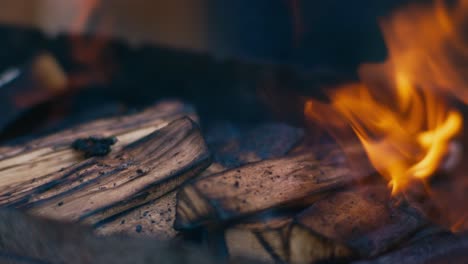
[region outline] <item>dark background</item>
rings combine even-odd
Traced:
[[[341,70],[354,70],[361,62],[374,61],[385,60],[386,52],[378,24],[378,18],[388,15],[397,8],[416,2],[432,2],[430,1],[392,0],[356,0],[352,1],[338,0],[315,1],[299,0],[250,0],[222,1],[212,1],[210,9],[212,23],[215,48],[221,55],[232,55],[246,58],[295,64],[307,67],[323,67]]]
[[[295,0],[206,0],[207,24],[208,47],[206,51],[181,50],[167,45],[146,44],[135,47],[120,39],[109,39],[88,65],[77,62],[74,52],[77,44],[76,37],[66,33],[55,36],[46,35],[38,30],[19,27],[14,25],[0,25],[0,72],[13,66],[27,68],[30,60],[39,52],[45,50],[51,53],[71,77],[82,72],[112,72],[111,78],[104,83],[86,83],[62,96],[21,111],[21,116],[14,119],[12,125],[4,130],[9,132],[7,136],[0,134],[0,140],[45,129],[30,127],[36,124],[47,124],[42,127],[56,129],[104,116],[118,114],[145,107],[163,98],[179,98],[195,105],[205,123],[218,120],[234,120],[253,123],[271,117],[296,124],[302,121],[303,106],[297,96],[322,96],[321,88],[338,81],[346,82],[354,78],[357,67],[360,63],[383,61],[386,57],[386,50],[378,24],[378,18],[390,15],[394,10],[417,1],[405,0],[337,0],[317,1]],[[99,35],[80,36],[85,47],[97,42]]]

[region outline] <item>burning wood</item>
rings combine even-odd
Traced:
[[[300,155],[292,155],[284,158],[268,160],[251,164],[197,180],[183,188],[178,194],[177,214],[175,227],[179,229],[190,229],[204,224],[227,221],[276,207],[296,205],[307,203],[330,190],[335,189],[364,176],[354,177],[343,161],[321,161],[309,153]]]
[[[189,118],[182,118],[171,123],[167,126],[137,141],[117,152],[105,158],[93,158],[77,164],[63,171],[51,174],[39,179],[39,183],[32,188],[25,186],[26,190],[19,195],[15,192],[15,199],[5,204],[23,208],[34,214],[58,219],[74,221],[80,220],[89,223],[95,223],[134,207],[162,196],[197,174],[209,165],[209,152],[196,126]]]
[[[466,55],[466,47],[455,33],[460,30],[463,14],[451,8],[456,7],[466,12],[468,5],[459,0],[449,6],[437,0],[433,7],[413,7],[415,18],[405,10],[383,21],[384,36],[389,48],[389,58],[385,63],[362,66],[359,71],[360,82],[344,84],[327,90],[328,103],[313,99],[295,98],[294,102],[305,101],[305,114],[308,119],[326,128],[339,144],[360,140],[359,145],[350,148],[322,147],[315,153],[305,145],[287,154],[303,136],[301,131],[276,125],[257,128],[231,137],[226,131],[206,135],[207,143],[195,123],[185,116],[194,113],[189,109],[169,104],[156,111],[150,111],[120,119],[101,120],[25,144],[0,149],[0,206],[18,208],[35,215],[91,225],[96,233],[102,235],[119,234],[156,237],[166,240],[190,237],[208,243],[225,246],[230,258],[247,257],[269,262],[298,263],[363,260],[379,263],[391,263],[409,261],[421,262],[466,261],[466,237],[427,232],[428,222],[413,206],[420,202],[419,210],[431,199],[419,194],[419,187],[432,194],[453,192],[457,201],[462,201],[465,193],[463,181],[457,181],[457,188],[448,187],[429,190],[432,184],[441,185],[436,176],[430,184],[412,186],[415,181],[427,180],[443,167],[454,169],[460,149],[451,146],[462,128],[462,115],[450,102],[452,95],[468,103],[467,93],[457,89],[467,86],[456,55]],[[202,93],[194,93],[186,87],[204,87],[204,77],[214,75],[221,78],[208,79],[210,84],[228,80],[233,83],[257,83],[259,76],[267,76],[274,67],[266,69],[261,65],[214,62],[206,56],[184,56],[176,50],[163,56],[170,62],[157,67],[149,73],[157,73],[167,85],[180,86],[181,96],[190,96],[197,101],[206,96]],[[126,65],[120,65],[101,72],[94,52],[78,58],[86,69],[84,78],[71,78],[74,85],[81,86],[103,80],[121,82],[118,86],[125,87],[128,76],[121,79],[113,74],[125,73]],[[58,78],[42,78],[40,70],[36,81],[58,90],[62,80]],[[453,230],[463,230],[466,226],[466,212],[448,217],[458,221]],[[224,104],[230,96],[214,89],[213,104]],[[53,62],[42,59],[46,72],[60,70]],[[426,216],[436,215],[444,211],[428,206]],[[387,180],[393,192],[378,178],[373,176],[376,171]],[[181,69],[188,73],[190,81],[179,81]],[[0,251],[11,252],[16,257],[20,251],[15,248],[4,248],[0,247]],[[215,112],[212,104],[205,104],[202,113]],[[272,82],[278,84],[288,80],[287,74]],[[237,116],[240,104],[234,103],[232,114]],[[217,113],[212,119],[230,119]],[[242,68],[242,77],[237,77],[237,67]],[[117,138],[116,146],[109,147],[115,142],[106,138]],[[364,155],[365,162],[353,162]],[[78,153],[71,147],[84,151],[84,155]],[[369,161],[374,165],[370,171],[367,166]],[[436,31],[422,30],[430,26]],[[171,62],[181,57],[179,64]],[[106,46],[98,43],[98,50]],[[0,232],[1,241],[7,241]],[[173,95],[164,91],[160,95]]]

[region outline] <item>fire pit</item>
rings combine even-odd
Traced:
[[[85,32],[88,27],[105,28],[117,22],[98,17],[107,5],[104,1],[84,1],[67,33],[51,36],[41,30],[10,25],[0,27],[0,34],[6,37],[1,46],[14,52],[4,54],[0,69],[0,263],[388,263],[468,263],[468,216],[466,205],[468,190],[463,150],[468,143],[463,134],[467,97],[465,76],[467,43],[465,16],[468,6],[463,0],[448,2],[436,0],[429,3],[413,3],[399,7],[379,20],[388,55],[384,61],[351,66],[358,74],[322,67],[308,68],[286,63],[259,62],[245,58],[221,59],[205,53],[161,46],[152,40],[141,46],[131,46],[127,33],[119,40],[113,31]],[[303,15],[301,1],[284,1],[291,18],[292,42],[298,42],[305,33],[306,19]]]

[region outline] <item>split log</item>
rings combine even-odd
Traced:
[[[105,222],[99,223],[95,228],[96,234],[101,235],[122,234],[134,237],[144,236],[145,237],[153,237],[162,240],[166,240],[174,238],[178,233],[173,227],[175,217],[176,199],[176,191],[172,191],[162,197],[117,216],[112,218]]]
[[[51,174],[37,180],[40,184],[34,188],[24,187],[25,191],[11,199],[7,205],[21,208],[33,214],[56,219],[72,221],[81,221],[88,224],[94,224],[127,210],[146,203],[170,192],[187,180],[195,176],[210,164],[210,155],[196,123],[187,118],[183,118],[172,122],[165,127],[137,141],[115,153],[103,158],[92,158],[75,165],[63,171]]]
[[[189,229],[211,223],[220,223],[250,215],[273,208],[302,204],[306,204],[316,198],[327,191],[341,187],[350,182],[359,178],[364,178],[365,175],[352,175],[340,151],[336,151],[336,155],[329,156],[327,160],[317,160],[313,154],[296,155],[254,163],[214,175],[199,179],[184,187],[178,194],[178,200],[175,225],[176,229]]]
[[[303,134],[302,130],[279,123],[272,123],[257,125],[253,127],[241,128],[231,123],[222,123],[211,126],[204,135],[212,153],[214,161],[212,165],[203,172],[199,177],[204,177],[214,173],[222,171],[252,162],[274,157],[279,157],[284,155],[301,140]],[[176,190],[156,200],[137,208],[128,211],[103,223],[99,223],[96,227],[96,233],[100,235],[121,234],[133,236],[148,236],[166,240],[174,238],[178,233],[173,227],[176,209]]]
[[[229,227],[225,230],[225,243],[231,258],[241,256],[272,263],[314,263],[322,261],[335,261],[344,260],[348,261],[354,258],[363,258],[374,257],[392,248],[397,246],[426,225],[426,221],[413,209],[406,205],[394,206],[389,196],[389,190],[384,186],[363,187],[358,190],[348,190],[331,193],[326,197],[316,202],[312,206],[295,216],[287,215],[273,216],[269,218],[261,218],[253,222],[248,221]]]
[[[394,247],[412,235],[427,223],[417,211],[404,204],[396,206],[390,198],[389,190],[384,186],[377,186],[341,192],[319,201],[304,211],[296,217],[289,234],[289,263],[314,263],[318,261],[346,259],[357,257],[374,257]]]
[[[356,264],[392,264],[396,263],[403,264],[434,264],[457,263],[468,263],[468,236],[449,234],[438,234],[440,235],[431,236],[413,243],[393,252],[388,253],[388,254],[372,260],[353,262]]]
[[[37,187],[47,181],[47,175],[83,161],[85,157],[71,147],[72,142],[78,138],[94,136],[99,137],[115,136],[118,142],[112,147],[114,152],[162,127],[166,126],[168,123],[185,115],[196,117],[192,109],[179,102],[163,102],[138,114],[101,120],[89,123],[35,140],[21,145],[0,147],[0,206],[9,203],[12,195],[21,196],[23,190]]]
[[[262,217],[249,220],[228,228],[224,232],[224,241],[230,258],[243,257],[267,263],[287,263],[289,254],[288,249],[287,238],[290,225],[293,219],[292,215],[277,215],[266,218]]]

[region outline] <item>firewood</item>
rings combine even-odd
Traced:
[[[211,147],[214,158],[214,163],[199,176],[202,177],[247,163],[264,159],[266,157],[283,155],[293,147],[302,138],[302,131],[283,124],[274,124],[262,125],[243,131],[232,125],[228,125],[222,124],[214,129],[210,129],[206,134],[207,142]],[[176,191],[173,192],[147,204],[124,213],[108,222],[98,224],[96,228],[96,233],[102,235],[107,235],[117,233],[121,233],[133,236],[149,236],[161,239],[173,239],[178,233],[173,227],[175,217],[176,205]],[[269,137],[259,137],[258,134],[266,134],[272,135]],[[226,130],[231,130],[230,136],[227,136]],[[249,140],[242,139],[245,135]],[[282,143],[277,143],[279,137]]]
[[[412,235],[426,224],[425,220],[415,211],[406,205],[396,206],[392,204],[386,186],[374,186],[370,187],[363,187],[358,190],[347,190],[329,194],[324,198],[317,201],[310,207],[294,217],[290,212],[286,215],[273,215],[268,218],[261,218],[253,222],[249,220],[225,229],[225,243],[231,257],[242,256],[267,262],[292,263],[313,263],[323,261],[349,260],[360,257],[374,257],[398,245]]]
[[[280,214],[266,218],[262,217],[258,218],[250,219],[241,223],[228,228],[224,231],[224,241],[230,258],[243,257],[268,263],[286,263],[288,259],[288,248],[287,239],[288,231],[294,216],[287,214]]]
[[[208,145],[212,151],[214,163],[202,173],[199,177],[204,177],[214,173],[222,171],[242,165],[246,163],[262,160],[266,158],[283,156],[287,152],[301,140],[303,132],[299,129],[288,126],[284,124],[263,124],[241,129],[231,124],[222,123],[215,126],[210,129],[204,134]],[[100,235],[121,234],[133,236],[148,236],[166,240],[175,238],[178,233],[173,227],[176,209],[176,190],[156,200],[123,213],[122,214],[107,221],[96,225],[96,233]],[[269,136],[258,136],[267,134]]]
[[[251,126],[240,127],[228,122],[222,122],[210,127],[204,135],[209,146],[213,154],[213,163],[202,175],[207,176],[250,163],[273,158],[280,158],[286,154],[302,140],[304,132],[300,129],[281,123],[267,123]]]
[[[162,240],[166,240],[174,238],[178,233],[173,227],[175,217],[176,197],[176,190],[148,203],[133,209],[129,212],[125,212],[121,215],[112,218],[105,222],[99,223],[96,226],[96,234],[101,235],[122,234],[134,237],[138,237],[142,236],[147,237],[153,237]]]
[[[28,189],[22,196],[13,201],[9,205],[21,208],[33,214],[50,218],[72,221],[82,221],[88,224],[94,224],[134,207],[138,206],[162,196],[196,175],[210,164],[210,155],[196,123],[187,118],[182,118],[172,122],[165,127],[127,146],[120,151],[103,158],[91,158],[62,171],[45,176],[38,187]]]
[[[313,263],[318,261],[344,259],[349,259],[355,257],[374,257],[394,247],[424,226],[426,222],[418,212],[407,205],[403,204],[396,206],[390,196],[389,191],[384,185],[340,192],[317,202],[297,216],[290,230],[288,245],[289,245],[289,263]]]
[[[431,236],[420,240],[414,243],[407,245],[402,248],[372,260],[353,262],[356,264],[392,264],[396,263],[403,264],[433,264],[456,263],[468,263],[468,238],[466,235],[442,234]]]
[[[93,136],[100,137],[116,136],[118,142],[111,148],[115,152],[132,142],[137,140],[166,125],[171,121],[186,115],[196,118],[191,108],[177,102],[163,102],[141,113],[120,117],[105,119],[85,124],[20,145],[0,147],[0,204],[5,204],[11,201],[13,196],[23,196],[22,192],[30,188],[34,188],[49,181],[47,175],[83,161],[86,157],[73,149],[71,145],[76,139]]]
[[[277,159],[262,161],[196,180],[183,188],[178,194],[178,200],[175,225],[176,229],[188,229],[215,222],[221,223],[276,207],[289,206],[304,203],[308,200],[307,197],[317,197],[317,195],[342,186],[358,178],[364,177],[364,175],[353,176],[344,160],[338,158],[339,154],[328,160],[319,160],[312,154],[300,154]]]

